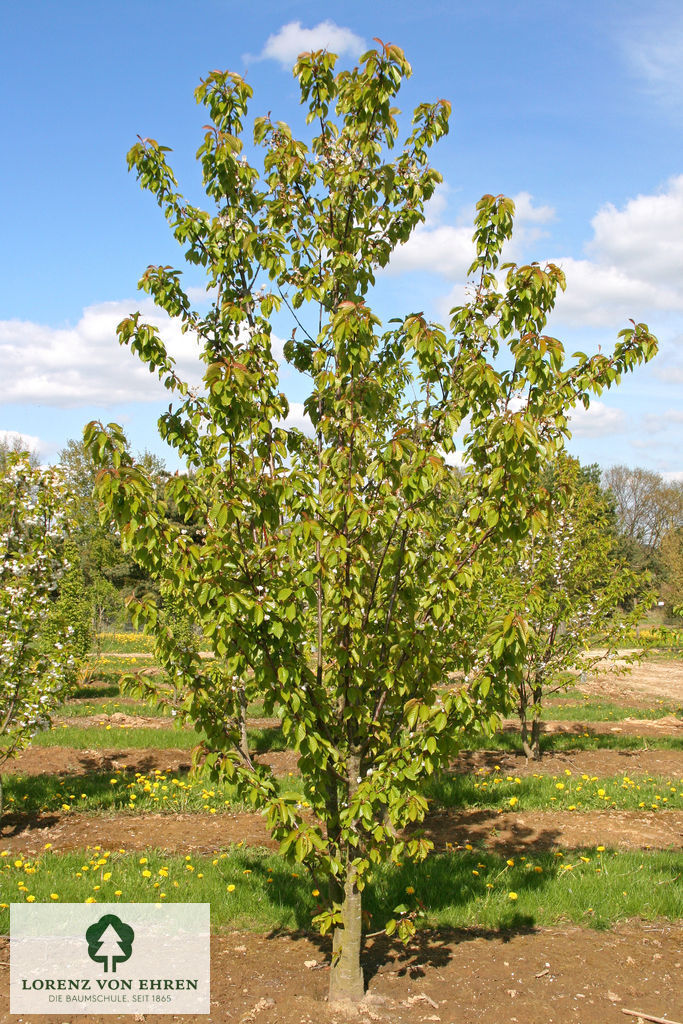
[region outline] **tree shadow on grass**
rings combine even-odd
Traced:
[[[428,968],[444,967],[452,957],[455,944],[480,939],[507,942],[514,936],[536,933],[535,915],[517,911],[511,903],[487,908],[487,880],[505,874],[505,883],[496,882],[496,889],[512,890],[521,899],[531,893],[540,906],[543,891],[557,872],[554,855],[543,853],[543,872],[539,874],[530,870],[531,865],[520,859],[513,865],[499,853],[473,851],[469,852],[452,852],[434,855],[421,864],[380,868],[362,893],[369,934],[362,957],[367,981],[388,965],[401,976],[421,977]],[[294,877],[287,865],[272,867],[273,860],[253,858],[250,871],[273,881],[266,885],[266,898],[286,909],[295,929],[285,924],[271,930],[268,937],[273,939],[286,935],[290,941],[304,940],[314,946],[324,961],[329,962],[331,943],[329,936],[322,937],[313,931],[310,921],[319,908],[311,897],[313,887],[310,876]],[[411,911],[422,907],[435,916],[463,917],[474,922],[471,926],[441,926],[420,928],[412,940],[406,945],[381,933],[389,919],[397,916],[395,907],[407,904]],[[546,850],[555,845],[555,834],[551,830],[541,838],[542,848]]]

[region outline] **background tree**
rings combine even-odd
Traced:
[[[507,560],[507,580],[494,576],[497,593],[509,602],[516,601],[510,592],[518,588],[517,602],[529,627],[523,645],[525,655],[519,666],[516,689],[523,748],[527,758],[540,759],[540,716],[545,698],[575,683],[577,675],[589,672],[599,663],[612,662],[624,666],[635,658],[620,651],[625,633],[635,624],[654,599],[649,573],[633,571],[623,557],[616,555],[617,539],[611,500],[601,489],[594,469],[583,470],[576,460],[561,456],[543,476],[550,495],[547,523],[534,537],[530,537],[519,561],[513,565]]]
[[[376,273],[419,221],[440,177],[427,163],[428,148],[447,130],[448,103],[418,105],[402,146],[393,101],[410,68],[400,48],[383,46],[364,55],[359,67],[334,74],[336,56],[324,52],[302,55],[294,68],[314,136],[304,143],[282,122],[256,117],[253,141],[264,149],[262,175],[244,156],[242,134],[251,89],[236,73],[213,72],[196,90],[211,119],[199,152],[210,212],[183,199],[162,147],[150,138],[135,144],[128,157],[142,185],[155,195],[189,263],[204,267],[216,297],[206,315],[193,310],[175,269],[149,266],[140,286],[199,339],[206,368],[203,390],[193,392],[178,375],[159,334],[136,313],[120,323],[119,334],[180,401],[159,419],[160,432],[184,458],[192,473],[170,479],[163,491],[130,457],[120,427],[89,424],[86,445],[103,467],[96,484],[106,512],[119,526],[124,547],[182,600],[216,657],[203,660],[163,629],[156,633],[158,656],[192,691],[193,713],[214,746],[213,764],[236,777],[266,814],[283,853],[308,864],[329,889],[329,903],[316,922],[334,933],[330,997],[361,998],[361,891],[376,862],[425,856],[431,845],[418,835],[406,840],[400,830],[425,815],[421,781],[449,759],[463,731],[490,730],[505,702],[525,623],[510,611],[490,627],[488,653],[458,641],[458,629],[486,567],[502,543],[516,544],[544,524],[543,500],[531,489],[542,462],[562,446],[569,408],[655,352],[656,342],[642,324],[623,332],[612,355],[581,356],[566,366],[560,342],[542,333],[563,274],[554,265],[509,266],[502,291],[493,275],[512,228],[513,203],[487,195],[478,204],[472,298],[452,312],[450,332],[412,312],[384,326],[365,302]],[[254,679],[270,714],[277,706],[286,738],[299,751],[304,791],[313,817],[303,811],[301,795],[279,792],[267,767],[245,764],[225,726],[238,718],[239,680]],[[279,308],[290,310],[296,327],[283,356],[307,380],[312,439],[285,425],[288,411],[272,346],[272,314]],[[462,513],[444,537],[437,515],[453,477],[444,460],[466,420]],[[448,686],[449,671],[467,672],[475,655],[484,665],[474,688]],[[151,630],[159,621],[157,604],[148,599],[137,610]],[[193,529],[168,518],[170,501]]]
[[[673,616],[683,616],[683,526],[678,526],[669,530],[662,539],[659,552],[663,578],[662,593],[669,614]]]
[[[97,468],[82,441],[70,440],[59,454],[59,464],[63,469],[68,486],[70,538],[76,549],[85,592],[82,598],[90,604],[92,623],[91,629],[94,635],[113,625],[121,626],[128,622],[126,600],[134,594],[141,595],[153,585],[149,576],[130,554],[123,551],[118,531],[108,522],[100,522],[98,502],[94,495],[94,485]],[[138,459],[153,478],[163,480],[167,475],[162,459],[146,451]]]
[[[0,692],[0,735],[4,741],[0,749],[0,815],[2,811],[2,767],[17,751],[28,744],[37,730],[49,724],[51,711],[64,699],[68,682],[73,679],[77,664],[73,649],[74,628],[59,601],[59,586],[70,570],[64,539],[68,524],[66,513],[66,486],[58,470],[35,468],[28,455],[11,452],[0,472]]]
[[[26,445],[20,436],[12,437],[5,436],[0,439],[0,471],[4,471],[8,467],[9,461],[11,455],[22,455],[26,456],[33,467],[37,467],[40,462],[38,455],[35,451],[29,451]]]
[[[603,475],[603,482],[613,497],[616,515],[624,553],[635,566],[645,566],[651,569],[659,580],[663,574],[660,558],[661,545],[665,536],[683,526],[683,481],[666,482],[660,474],[637,467],[633,468],[617,465],[606,470]]]

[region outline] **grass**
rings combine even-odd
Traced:
[[[564,752],[601,749],[624,750],[663,749],[672,750],[683,750],[683,739],[673,736],[642,737],[635,735],[616,733],[592,733],[584,729],[584,733],[567,733],[541,734],[540,743],[542,753]],[[483,749],[522,753],[522,746],[520,733],[512,732],[498,732],[492,739],[481,734],[469,737],[466,749],[472,750]]]
[[[572,698],[559,698],[548,699],[544,704],[541,717],[544,720],[579,720],[583,722],[618,721],[627,718],[646,720],[656,720],[669,715],[675,715],[683,718],[683,706],[658,702],[657,707],[628,706],[586,695],[577,694]]]
[[[134,727],[123,725],[89,726],[84,727],[61,724],[37,734],[33,742],[34,747],[64,746],[76,749],[113,749],[117,750],[130,749],[191,749],[201,741],[202,735],[190,729],[178,727],[174,728]]]
[[[439,779],[431,780],[425,792],[434,802],[435,806],[459,808],[475,807],[522,811],[538,810],[583,811],[598,809],[641,810],[683,809],[683,778],[673,779],[656,776],[637,775],[632,778],[626,775],[601,777],[570,773],[568,769],[560,776],[535,775],[522,778],[482,769],[475,775],[444,775]]]
[[[628,917],[677,919],[683,916],[683,887],[675,883],[683,870],[683,853],[612,852],[599,846],[580,851],[547,853],[511,858],[476,852],[450,852],[434,856],[419,865],[382,866],[363,892],[370,930],[379,930],[395,914],[414,917],[420,926],[510,929],[574,922],[602,929]],[[4,852],[0,861],[0,879],[5,902],[0,903],[0,933],[9,929],[9,902],[211,902],[212,929],[239,928],[259,932],[310,927],[312,917],[321,907],[322,883],[273,853],[240,847],[212,857],[168,855],[156,850],[138,854],[94,848],[61,854],[48,850],[34,860]]]
[[[99,750],[152,749],[158,750],[171,749],[191,750],[204,738],[204,734],[185,727],[158,728],[149,726],[110,725],[81,727],[62,723],[36,735],[33,741],[33,747],[65,746],[75,749]],[[255,728],[248,730],[250,749],[257,753],[283,749],[284,745],[281,730],[277,728]],[[0,746],[8,740],[0,738]]]
[[[5,790],[7,810],[19,810],[32,813],[57,811],[78,812],[160,812],[175,813],[192,811],[214,813],[228,806],[233,810],[241,806],[235,787],[226,782],[216,783],[203,771],[190,776],[185,772],[163,772],[158,770],[150,773],[132,772],[91,773],[68,779],[53,775],[21,776],[6,775]]]
[[[207,772],[164,772],[158,769],[148,773],[119,771],[90,773],[75,777],[6,775],[5,787],[7,809],[36,813],[56,812],[193,812],[216,813],[241,806],[235,787],[224,781],[212,780]],[[550,810],[579,812],[596,809],[641,810],[683,809],[683,779],[639,775],[632,778],[625,775],[606,777],[579,775],[544,776],[539,774],[522,778],[482,769],[475,775],[447,775],[430,781],[424,790],[434,808],[488,808],[511,811]],[[281,786],[289,791],[304,792],[301,777],[288,776],[280,779]]]
[[[152,652],[154,645],[152,636],[130,631],[132,632],[103,632],[97,635],[97,649],[101,654],[139,652]]]
[[[149,717],[163,717],[170,718],[170,712],[134,699],[135,698],[119,697],[113,701],[108,693],[103,696],[87,699],[72,700],[63,705],[55,715],[54,718],[90,717],[96,720],[98,716],[119,713]]]

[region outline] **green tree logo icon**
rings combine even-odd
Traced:
[[[129,925],[124,923],[116,915],[108,914],[103,916],[86,930],[85,936],[88,946],[88,954],[91,960],[104,964],[104,971],[115,973],[117,964],[127,961],[131,955],[134,938],[134,931]]]

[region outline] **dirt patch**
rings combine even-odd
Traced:
[[[544,734],[606,735],[615,734],[623,734],[641,736],[654,736],[683,734],[683,721],[672,714],[659,719],[651,720],[632,718],[626,718],[617,722],[611,721],[585,723],[580,720],[545,720],[540,722],[540,731]],[[504,719],[500,725],[504,732],[520,732],[519,719]]]
[[[627,703],[648,699],[652,704],[652,698],[675,702],[683,704],[683,660],[666,660],[646,659],[642,663],[633,665],[630,671],[621,676],[609,671],[608,663],[599,663],[595,670],[582,679],[580,686],[581,691],[590,695],[605,697],[616,702]],[[626,663],[617,661],[614,665],[623,667]]]
[[[33,775],[44,774],[63,775],[78,775],[90,773],[124,771],[149,773],[157,769],[163,771],[178,771],[189,770],[191,766],[191,751],[178,749],[141,749],[111,750],[91,749],[81,750],[68,747],[33,747],[22,751],[8,763],[5,770],[16,774]]]
[[[57,721],[61,725],[75,726],[81,728],[104,727],[108,726],[120,728],[152,728],[156,729],[167,728],[173,725],[174,719],[171,717],[130,715],[123,712],[114,712],[110,714],[100,714],[95,710],[90,716],[78,716],[60,717]]]
[[[566,770],[593,775],[636,774],[683,776],[683,751],[650,749],[635,750],[595,750],[562,752],[546,754],[540,762],[528,762],[522,754],[500,751],[463,751],[452,763],[452,770],[464,773],[499,768],[503,773],[521,776],[532,774],[561,774]],[[178,749],[79,750],[68,747],[31,747],[19,753],[5,768],[6,773],[29,775],[48,774],[73,776],[90,773],[123,771],[149,773],[156,770],[174,772],[190,771],[191,751]],[[270,765],[277,775],[295,774],[298,769],[298,753],[288,750],[255,755],[257,762]]]
[[[248,812],[222,813],[210,816],[198,813],[93,815],[77,812],[65,814],[56,811],[33,814],[11,813],[4,816],[0,839],[1,848],[36,856],[49,842],[57,853],[97,845],[110,849],[139,850],[156,849],[180,853],[192,852],[211,854],[237,843],[276,849],[262,815]],[[427,816],[423,827],[440,851],[470,843],[500,853],[508,852],[591,847],[598,843],[621,849],[662,848],[683,848],[683,811],[624,811],[554,812],[534,811],[518,813],[476,808],[463,811],[439,811]]]
[[[514,813],[485,809],[470,809],[466,811],[440,811],[429,815],[424,824],[425,833],[434,841],[437,852],[469,843],[497,853],[540,851],[559,848],[568,849],[592,847],[598,844],[620,849],[665,848],[683,849],[683,811],[650,812],[610,810],[606,811],[566,812],[538,811]]]
[[[622,1007],[681,1020],[680,980],[683,925],[629,921],[608,932],[569,927],[536,930],[531,924],[508,933],[473,929],[454,932],[423,932],[407,948],[383,938],[368,941],[363,960],[368,991],[365,1001],[356,1008],[331,1006],[327,1002],[329,943],[310,934],[260,935],[231,931],[211,938],[211,1016],[173,1015],[177,1024],[222,1024],[233,1021],[245,1024],[338,1024],[384,1022],[395,1024],[507,1022],[530,1024],[611,1024],[638,1019],[621,1014]],[[0,1024],[15,1024],[30,1018],[9,1015],[9,940],[0,938]],[[101,1024],[102,1016],[61,1014],[40,1016],[43,1024]],[[133,1021],[133,1015],[109,1015],[107,1021]],[[134,1018],[154,1021],[155,1016]]]

